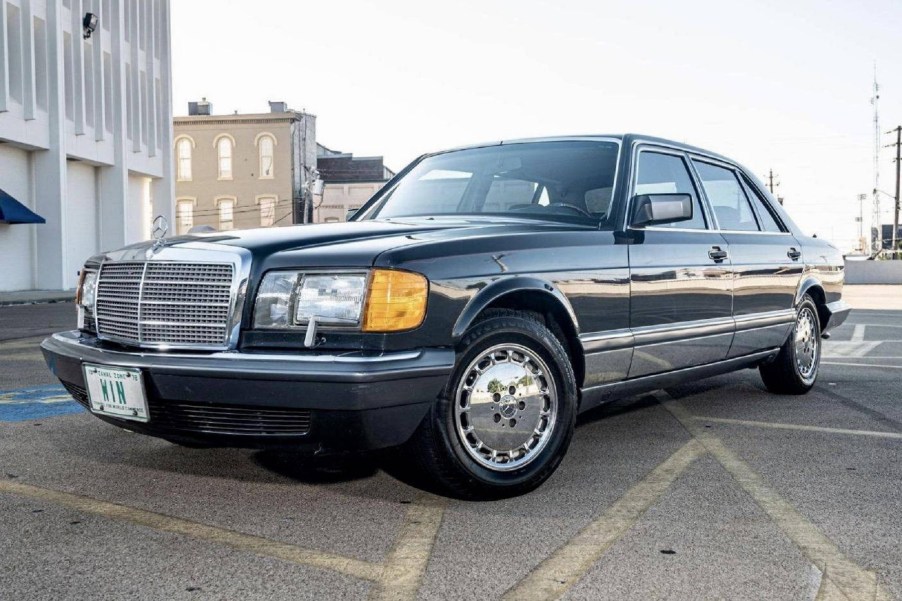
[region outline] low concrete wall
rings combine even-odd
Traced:
[[[902,260],[892,261],[845,261],[845,283],[850,284],[902,284]]]

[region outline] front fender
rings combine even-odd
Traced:
[[[531,292],[544,295],[558,304],[567,313],[577,335],[579,331],[577,318],[570,302],[560,290],[550,282],[534,276],[515,276],[496,280],[478,292],[467,304],[457,320],[452,330],[452,338],[457,343],[481,312],[503,296],[513,293],[524,292]]]

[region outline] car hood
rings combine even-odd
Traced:
[[[595,229],[588,226],[528,219],[490,218],[419,218],[415,219],[368,221],[304,225],[225,232],[202,233],[167,238],[161,242],[166,247],[197,247],[198,243],[236,247],[248,250],[257,265],[265,262],[268,268],[293,265],[326,267],[337,266],[371,266],[382,253],[412,245],[419,245],[450,240],[529,234],[540,232]],[[153,240],[129,246],[94,259],[142,257],[154,244]]]

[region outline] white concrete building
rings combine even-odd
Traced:
[[[7,224],[0,219],[0,291],[75,288],[78,270],[89,255],[148,238],[152,215],[163,214],[174,225],[169,0],[0,0],[0,188],[47,221],[43,224]],[[97,16],[96,30],[86,39],[85,17],[88,12]]]

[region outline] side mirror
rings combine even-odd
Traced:
[[[629,225],[636,227],[659,225],[691,220],[693,216],[693,205],[691,195],[680,193],[667,193],[665,194],[646,194],[633,197],[632,206],[632,216]]]
[[[346,221],[349,221],[355,216],[359,209],[357,208],[352,208],[347,210],[346,215]]]

